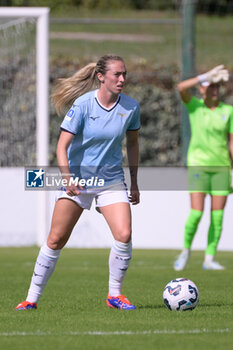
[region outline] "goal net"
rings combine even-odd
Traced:
[[[1,166],[23,166],[33,164],[42,165],[47,165],[48,161],[48,12],[48,8],[23,8],[11,7],[13,8],[2,7],[0,13],[0,105],[1,121],[0,136]]]
[[[27,164],[36,164],[36,70],[35,47],[35,20],[31,18],[8,19],[0,22],[0,53],[0,113],[1,117],[0,138],[0,154],[1,152],[0,165],[4,167],[23,166]]]

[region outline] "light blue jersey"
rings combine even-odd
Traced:
[[[100,179],[104,179],[104,185],[107,186],[124,181],[124,175],[122,167],[122,141],[125,136],[127,130],[138,130],[140,127],[140,111],[137,101],[124,94],[119,94],[118,99],[114,105],[109,109],[102,106],[97,97],[97,90],[87,93],[76,99],[73,105],[66,115],[61,125],[61,129],[69,132],[75,135],[68,149],[68,155],[70,170],[77,177],[84,179],[89,179],[92,177]]]

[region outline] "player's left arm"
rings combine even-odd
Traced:
[[[233,165],[233,133],[230,133],[229,136],[229,149],[231,157],[232,163]]]
[[[139,203],[140,201],[140,195],[138,187],[137,178],[138,169],[139,153],[138,134],[138,130],[128,130],[126,134],[126,140],[127,154],[130,173],[131,183],[129,199],[132,204],[134,205]]]

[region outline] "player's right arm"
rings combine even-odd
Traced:
[[[81,193],[80,192],[77,187],[73,184],[69,185],[71,177],[70,171],[69,168],[69,164],[67,154],[67,150],[74,136],[74,134],[62,130],[58,141],[56,152],[58,164],[62,175],[62,178],[66,180],[68,185],[66,187],[66,193],[71,196],[77,195]]]
[[[184,103],[189,103],[192,97],[192,96],[189,90],[190,89],[197,85],[199,82],[198,78],[196,77],[195,77],[188,79],[180,82],[179,84],[178,82],[177,88],[180,94],[181,98]]]

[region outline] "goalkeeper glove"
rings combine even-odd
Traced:
[[[218,66],[217,66],[211,70],[203,74],[197,76],[198,80],[201,84],[206,86],[211,84],[212,83],[220,83],[218,82],[223,81],[225,82],[229,80],[229,74],[228,70],[224,68],[224,65],[220,65]]]

